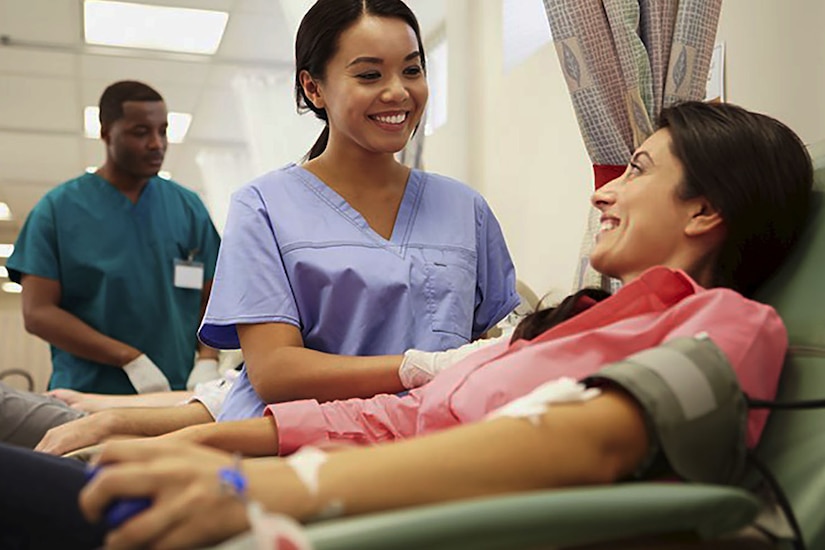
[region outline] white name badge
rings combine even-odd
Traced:
[[[178,259],[174,259],[174,286],[180,288],[200,290],[203,288],[204,270],[204,264],[200,262],[189,261]]]

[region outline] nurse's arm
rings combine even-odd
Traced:
[[[300,399],[315,399],[321,402],[358,397],[367,398],[380,393],[397,393],[405,390],[398,376],[398,369],[403,356],[344,356],[324,353],[304,348],[300,331],[294,326],[281,323],[236,325],[250,382],[263,401],[269,404]]]
[[[62,294],[62,288],[59,281],[33,275],[23,275],[21,282],[22,286],[22,309],[26,331],[69,353],[94,362],[121,367],[142,354],[140,350],[103,334],[59,306]]]
[[[219,354],[218,350],[205,345],[197,339],[197,336],[193,336],[196,338],[197,352],[197,359],[219,359]],[[201,293],[201,298],[199,324],[202,320],[207,306],[213,282],[211,278],[210,280],[205,281]]]

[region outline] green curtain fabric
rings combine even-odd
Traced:
[[[722,0],[544,0],[547,16],[587,151],[594,165],[624,165],[636,147],[652,133],[655,120],[662,107],[681,101],[703,99]],[[598,225],[598,215],[594,210],[590,215],[582,247],[579,271],[575,287],[590,286],[610,287],[610,283],[590,268],[587,259]]]

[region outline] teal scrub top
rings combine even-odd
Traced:
[[[204,264],[204,282],[212,280],[219,246],[219,237],[204,205],[197,195],[174,182],[155,177],[149,180],[136,204],[102,178],[94,174],[86,174],[54,188],[40,200],[26,220],[7,264],[10,278],[18,283],[24,273],[60,281],[62,292],[60,306],[98,331],[141,350],[163,371],[173,389],[184,390],[195,357],[201,302],[201,290],[175,287],[174,282],[175,260],[193,259]],[[136,393],[123,370],[74,356],[52,345],[53,372],[49,384],[50,388],[70,388],[81,391],[118,394]]]

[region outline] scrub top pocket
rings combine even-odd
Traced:
[[[427,251],[425,265],[425,289],[427,300],[427,308],[430,315],[433,330],[437,332],[445,332],[457,335],[469,342],[472,336],[472,327],[474,316],[476,288],[476,263],[474,255],[467,251],[453,250],[444,250],[440,251]]]

